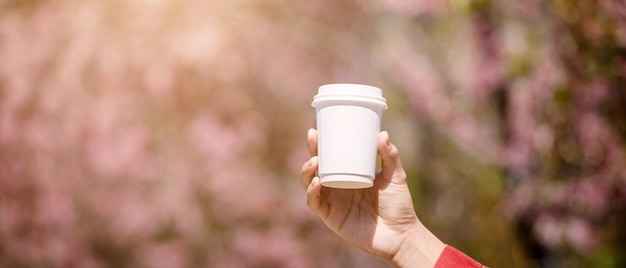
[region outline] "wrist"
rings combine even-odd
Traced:
[[[434,266],[446,245],[427,229],[419,220],[411,229],[401,244],[398,250],[391,260],[391,264],[395,267],[434,267]]]

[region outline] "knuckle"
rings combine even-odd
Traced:
[[[394,146],[390,148],[389,155],[391,159],[395,159],[399,158],[399,153],[398,149]]]
[[[400,178],[405,179],[407,178],[407,175],[404,169],[400,168],[400,169],[397,173],[397,174]]]

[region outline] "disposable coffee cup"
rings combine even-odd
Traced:
[[[387,109],[386,99],[382,96],[382,90],[372,86],[356,84],[328,84],[319,87],[318,94],[313,98],[312,106],[316,108],[316,122],[318,134],[318,173],[322,185],[327,187],[349,189],[371,188],[375,177],[377,156],[377,136],[380,131],[383,110]]]

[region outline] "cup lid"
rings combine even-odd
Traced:
[[[351,84],[341,83],[339,84],[328,84],[320,86],[318,90],[318,94],[315,96],[311,105],[315,107],[317,103],[329,101],[345,101],[362,102],[380,105],[383,109],[387,109],[386,99],[383,97],[381,89],[373,86],[358,84]]]

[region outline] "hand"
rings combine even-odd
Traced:
[[[307,203],[314,213],[318,215],[331,230],[355,246],[392,264],[397,267],[432,267],[443,250],[445,245],[421,224],[415,212],[406,179],[406,174],[401,165],[397,148],[391,143],[387,132],[378,133],[378,152],[382,161],[382,171],[377,174],[373,187],[366,189],[339,189],[324,187],[320,184],[320,179],[314,175],[317,170],[317,133],[316,129],[310,129],[307,134],[307,146],[312,157],[304,164],[301,173],[301,185],[307,192]]]

